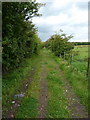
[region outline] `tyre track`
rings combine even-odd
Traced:
[[[47,111],[46,106],[47,108],[47,101],[48,91],[47,82],[46,78],[47,74],[46,66],[44,66],[42,70],[42,75],[41,73],[42,78],[41,76],[40,90],[39,103],[39,118],[46,118]]]

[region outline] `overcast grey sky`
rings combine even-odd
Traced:
[[[37,17],[33,18],[33,22],[38,28],[38,34],[42,41],[45,41],[50,38],[50,36],[57,32],[61,29],[65,32],[63,33],[69,34],[67,35],[73,34],[74,36],[74,38],[70,40],[76,42],[87,42],[88,40],[88,0],[36,0],[41,3],[46,3],[46,5],[40,8],[39,13],[43,14],[42,15],[41,17]]]

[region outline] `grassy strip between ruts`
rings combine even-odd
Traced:
[[[21,85],[22,85],[24,80],[28,79],[29,73],[32,68],[33,70],[33,68],[36,64],[36,62],[37,64],[39,60],[39,56],[34,55],[32,58],[26,59],[25,60],[18,69],[14,70],[13,72],[8,74],[8,75],[3,76],[2,86],[3,84],[2,88],[4,89],[2,90],[3,94],[2,98],[3,96],[3,115],[9,108],[11,104],[12,106],[12,103],[11,103],[13,99],[12,97],[16,92],[17,94],[19,90]]]
[[[48,99],[47,112],[48,110],[47,114],[47,118],[68,118],[70,116],[70,112],[67,107],[68,105],[68,103],[64,94],[64,89],[63,84],[64,84],[60,77],[60,73],[56,68],[57,64],[56,66],[57,63],[53,60],[54,55],[49,51],[45,50],[47,51],[44,51],[44,54],[46,54],[46,59],[47,57],[46,61],[46,65],[48,69],[47,68],[48,72],[47,80],[48,82]]]

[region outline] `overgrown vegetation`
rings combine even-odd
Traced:
[[[46,47],[51,50],[53,51],[51,52],[54,52],[56,56],[60,56],[60,54],[63,58],[65,53],[69,53],[74,47],[74,45],[70,42],[69,41],[73,36],[72,35],[68,36],[67,35],[63,33],[59,34],[55,33],[57,34],[52,35],[51,38],[48,39],[45,43],[45,47]],[[64,32],[62,30],[59,31]]]
[[[9,108],[11,104],[12,106],[12,102],[14,99],[14,95],[16,94],[20,94],[20,90],[22,86],[23,83],[24,85],[24,81],[28,79],[29,79],[30,75],[29,74],[32,69],[36,69],[35,68],[37,64],[35,63],[37,63],[41,60],[38,59],[41,57],[34,55],[33,54],[32,58],[25,59],[20,66],[20,67],[12,71],[14,72],[10,73],[6,74],[8,75],[3,76],[3,82],[2,86],[3,90],[2,89],[3,105],[2,103],[3,109],[3,116],[5,112],[6,114],[6,112]]]
[[[85,105],[85,106],[88,111],[88,85],[87,70],[87,64],[88,50],[88,46],[82,46],[84,47],[78,46],[76,46],[73,50],[73,51],[77,51],[78,49],[78,54],[77,54],[74,56],[73,57],[71,65],[66,59],[66,61],[61,58],[55,58],[59,65],[62,70],[62,72],[63,70],[66,77],[69,81],[75,92],[78,97],[79,97],[82,104]]]
[[[84,46],[84,44],[87,44],[85,43],[87,42],[83,43],[82,42],[83,46],[78,46],[80,47],[76,46],[74,48],[74,43],[69,42],[70,38],[72,38],[72,36],[71,35],[66,37],[66,34],[56,34],[52,36],[51,37],[51,38],[45,42],[45,47],[51,50],[56,56],[61,57],[59,58],[56,57],[55,59],[58,63],[60,67],[64,73],[66,77],[69,81],[75,92],[78,97],[79,97],[82,104],[85,105],[86,109],[88,110],[88,81],[87,82],[88,78],[87,74],[88,72],[88,46]],[[81,45],[81,42],[80,44],[78,45]]]
[[[28,2],[3,2],[2,5],[2,22],[3,20],[2,27],[2,36],[3,40],[2,44],[3,48],[3,55],[2,53],[3,61],[3,72],[8,71],[11,69],[15,69],[14,68],[19,66],[20,62],[22,62],[24,58],[25,58],[29,57],[35,53],[36,54],[38,54],[39,51],[40,39],[37,35],[37,30],[32,22],[31,18],[35,16],[40,16],[39,12],[38,14],[38,9],[40,8],[41,4],[36,2],[37,1],[32,1]]]
[[[3,15],[2,16],[3,22],[2,27],[3,31],[2,35],[3,39],[2,46],[3,44],[3,55],[2,53],[3,61],[3,73],[9,73],[4,75],[3,78],[3,85],[2,83],[3,89],[3,116],[8,116],[6,115],[8,111],[15,102],[15,95],[21,93],[25,94],[24,98],[20,98],[20,104],[19,108],[15,111],[15,117],[18,118],[32,118],[38,117],[40,111],[38,110],[39,106],[39,102],[40,88],[46,86],[40,86],[41,78],[43,78],[42,72],[42,70],[44,74],[45,71],[43,71],[46,66],[47,70],[47,74],[45,74],[45,80],[47,80],[48,84],[48,96],[46,96],[46,100],[48,98],[47,112],[46,117],[51,118],[68,118],[71,116],[71,112],[69,108],[68,109],[69,104],[66,95],[65,97],[65,92],[68,90],[65,88],[65,84],[66,85],[64,80],[66,79],[80,100],[81,102],[86,108],[88,111],[88,106],[87,102],[88,98],[88,93],[87,68],[88,50],[86,45],[86,48],[74,46],[75,45],[88,44],[86,43],[72,43],[68,41],[74,36],[64,34],[62,30],[59,31],[62,33],[57,33],[51,36],[46,42],[42,43],[40,39],[37,34],[37,29],[33,23],[32,18],[41,15],[37,12],[42,5],[42,4],[38,3],[34,0],[34,1],[27,2],[6,2],[2,3],[2,11]],[[40,50],[41,46],[42,46],[43,50]],[[24,87],[28,88],[24,90]],[[59,71],[61,69],[63,72]],[[8,72],[11,70],[13,72]],[[83,52],[82,54],[82,50],[83,48]],[[62,75],[64,72],[64,76]],[[49,50],[46,49],[48,48]],[[31,81],[29,80],[32,79]]]
[[[65,76],[77,95],[80,99],[81,103],[85,105],[87,109],[87,101],[88,95],[87,84],[87,80],[84,79],[82,75],[80,71],[74,71],[76,70],[71,68],[73,67],[66,61],[62,61],[64,60],[54,55],[50,50],[44,49],[43,51],[42,49],[40,55],[36,56],[34,56],[31,58],[25,61],[24,62],[21,67],[17,69],[13,72],[8,74],[8,75],[3,78],[3,114],[6,114],[6,112],[12,104],[12,101],[15,100],[14,97],[15,94],[18,94],[23,83],[33,68],[35,70],[35,74],[32,74],[33,78],[33,80],[29,86],[26,93],[27,93],[24,98],[19,98],[17,99],[22,99],[19,107],[16,113],[15,117],[18,118],[38,118],[39,111],[38,111],[40,90],[40,85],[42,74],[41,75],[44,65],[47,69],[47,74],[46,79],[48,83],[48,94],[47,98],[48,98],[47,112],[46,117],[49,118],[70,118],[71,114],[71,113],[68,108],[68,102],[65,95],[66,89],[64,88],[65,82],[64,83]],[[61,73],[58,69],[60,68],[64,73],[64,77],[63,77]]]

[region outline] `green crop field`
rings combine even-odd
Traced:
[[[86,45],[78,45],[80,46],[75,46],[74,49],[74,51],[77,51],[78,53],[77,57],[81,59],[89,58],[88,57],[89,52],[88,54],[88,47],[90,46]]]
[[[88,46],[84,45],[82,46],[75,46],[74,50],[72,51],[74,51],[78,54],[74,55],[73,56],[72,61],[72,65],[76,70],[77,68],[77,71],[81,72],[82,75],[86,75],[87,73],[87,69],[88,57],[88,53],[89,55],[88,50]]]

